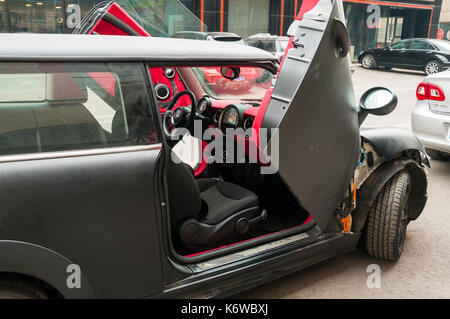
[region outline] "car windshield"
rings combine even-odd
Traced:
[[[231,99],[254,100],[262,100],[263,97],[267,89],[271,87],[273,75],[268,71],[264,69],[256,67],[241,67],[239,77],[234,80],[229,80],[223,77],[220,71],[220,67],[196,67],[192,69],[204,90],[208,95],[216,99]]]

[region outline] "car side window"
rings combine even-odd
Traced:
[[[433,50],[433,47],[428,43],[424,41],[413,41],[412,46],[411,44],[411,49],[414,50]]]
[[[161,142],[153,121],[148,94],[148,86],[143,65],[131,63],[22,63],[0,62],[0,155],[32,153],[152,144]]]
[[[391,46],[391,49],[394,50],[401,50],[408,49],[411,43],[411,41],[401,41]]]

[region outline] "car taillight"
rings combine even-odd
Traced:
[[[445,99],[445,95],[442,89],[442,88],[437,85],[426,82],[421,82],[418,86],[416,92],[416,96],[418,100],[429,100],[444,101]]]

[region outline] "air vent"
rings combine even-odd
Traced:
[[[168,99],[170,95],[170,89],[167,85],[160,83],[155,86],[156,98],[157,96],[158,100],[163,101]]]

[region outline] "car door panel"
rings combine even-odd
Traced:
[[[405,55],[409,50],[410,44],[411,46],[411,41],[399,41],[401,42],[397,43],[383,51],[383,55],[382,62],[384,65],[393,66],[393,67],[397,66],[401,66],[405,65]]]
[[[0,201],[2,205],[2,222],[0,228],[1,238],[33,243],[50,249],[64,256],[78,265],[96,291],[97,296],[102,298],[143,297],[162,290],[162,276],[156,215],[158,204],[155,189],[155,173],[161,145],[152,145],[146,150],[99,154],[95,155],[6,162],[0,164]]]
[[[432,51],[427,49],[427,43],[424,41],[414,41],[412,45],[410,50],[405,54],[405,65],[411,68],[415,68],[422,69],[422,68],[425,63],[427,59],[427,57],[430,53]]]
[[[353,175],[359,153],[360,145],[359,129],[348,56],[337,56],[336,42],[349,40],[344,38],[337,40],[343,15],[342,2],[321,0],[312,10],[304,15],[302,21],[298,21],[291,26],[289,34],[300,40],[294,40],[294,46],[287,52],[261,126],[266,129],[277,128],[267,148],[269,153],[277,150],[276,144],[279,140],[279,161],[278,172],[302,206],[309,212],[323,231],[336,220],[334,215],[336,207]]]

